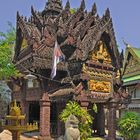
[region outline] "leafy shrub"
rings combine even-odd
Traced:
[[[72,14],[77,13],[75,12],[79,9],[75,8],[71,8],[73,9],[70,9],[70,13]]]
[[[138,113],[134,112],[127,112],[119,119],[118,123],[119,131],[122,136],[129,140],[133,140],[138,137],[138,133],[140,132],[140,117]]]
[[[92,120],[93,120],[89,113],[88,112],[88,111],[80,107],[80,105],[76,102],[72,101],[74,102],[71,101],[66,104],[66,108],[64,109],[60,115],[60,119],[64,122],[66,122],[66,121],[69,116],[70,115],[72,114],[76,116],[79,120],[80,124],[79,123],[79,128],[81,136],[81,140],[87,140],[88,137],[91,137],[91,133],[92,131],[90,127],[91,123],[92,125]]]

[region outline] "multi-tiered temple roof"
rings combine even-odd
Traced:
[[[89,53],[93,50],[97,43],[101,38],[108,44],[109,48],[108,48],[110,52],[113,52],[111,57],[113,58],[114,64],[120,67],[120,59],[118,58],[119,54],[116,43],[112,21],[110,14],[109,9],[107,9],[101,18],[97,13],[96,3],[94,3],[91,11],[87,12],[85,9],[85,2],[86,1],[82,0],[80,7],[76,10],[74,14],[71,14],[70,9],[70,4],[68,0],[66,5],[63,9],[61,0],[49,0],[46,4],[45,8],[42,12],[38,12],[31,6],[31,13],[32,13],[31,17],[27,19],[27,18],[22,16],[17,12],[17,35],[14,61],[19,69],[23,70],[23,67],[30,69],[34,68],[51,69],[52,65],[52,56],[55,40],[57,39],[58,42],[62,51],[66,57],[66,62],[72,62],[71,65],[78,61],[83,62],[88,58]],[[58,66],[58,70],[67,70],[66,64],[62,63]],[[75,69],[78,70],[80,69]]]

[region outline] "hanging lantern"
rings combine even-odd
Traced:
[[[33,82],[34,84],[33,80],[37,79],[37,77],[36,76],[31,74],[30,72],[29,74],[25,76],[25,79],[29,80],[27,82],[28,89],[29,88],[33,88],[34,86]]]

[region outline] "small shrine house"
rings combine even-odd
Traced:
[[[23,17],[17,12],[16,42],[14,59],[14,63],[21,73],[25,74],[29,73],[34,74],[37,78],[32,81],[28,81],[24,76],[22,77],[12,78],[11,87],[13,89],[12,98],[17,100],[21,105],[23,109],[23,113],[26,113],[27,117],[27,121],[31,122],[38,121],[40,129],[40,137],[43,139],[50,139],[54,136],[60,136],[63,132],[63,125],[59,118],[59,115],[65,107],[66,103],[70,100],[76,100],[84,109],[90,109],[95,102],[97,104],[98,112],[97,114],[91,113],[95,119],[92,127],[97,130],[97,134],[100,136],[105,136],[105,118],[107,118],[108,140],[115,140],[116,124],[116,111],[123,103],[125,91],[122,87],[121,77],[122,55],[119,53],[115,37],[112,20],[109,9],[107,9],[102,17],[99,16],[97,12],[96,4],[94,3],[90,12],[85,11],[85,1],[82,0],[79,8],[73,13],[71,13],[71,8],[68,0],[64,8],[60,0],[47,0],[45,8],[41,13],[37,11],[31,6],[31,14],[30,18]],[[50,77],[52,68],[53,52],[56,41],[58,45],[65,56],[65,61],[60,62],[57,66],[56,76],[52,79]],[[103,112],[106,109],[108,113]]]

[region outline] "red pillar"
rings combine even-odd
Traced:
[[[80,105],[82,108],[87,110],[89,104],[90,103],[86,101],[82,101],[81,100]]]
[[[23,112],[21,113],[26,115],[25,121],[24,119],[24,123],[22,121],[22,124],[26,124],[27,124],[29,120],[29,103],[26,101],[21,101],[20,103],[22,111]]]
[[[43,97],[40,101],[40,138],[38,139],[45,140],[51,140],[50,131],[50,101],[47,93],[46,92],[43,96]]]
[[[110,103],[109,104],[109,114],[108,118],[109,116],[108,121],[108,140],[116,140],[116,111],[117,103],[116,102],[112,102]]]
[[[76,97],[77,102],[78,101],[80,101],[80,105],[83,109],[87,109],[89,104],[87,97],[85,94],[83,94]]]
[[[62,122],[59,117],[59,115],[62,110],[62,103],[61,102],[57,102],[57,135],[58,137],[62,135]]]

